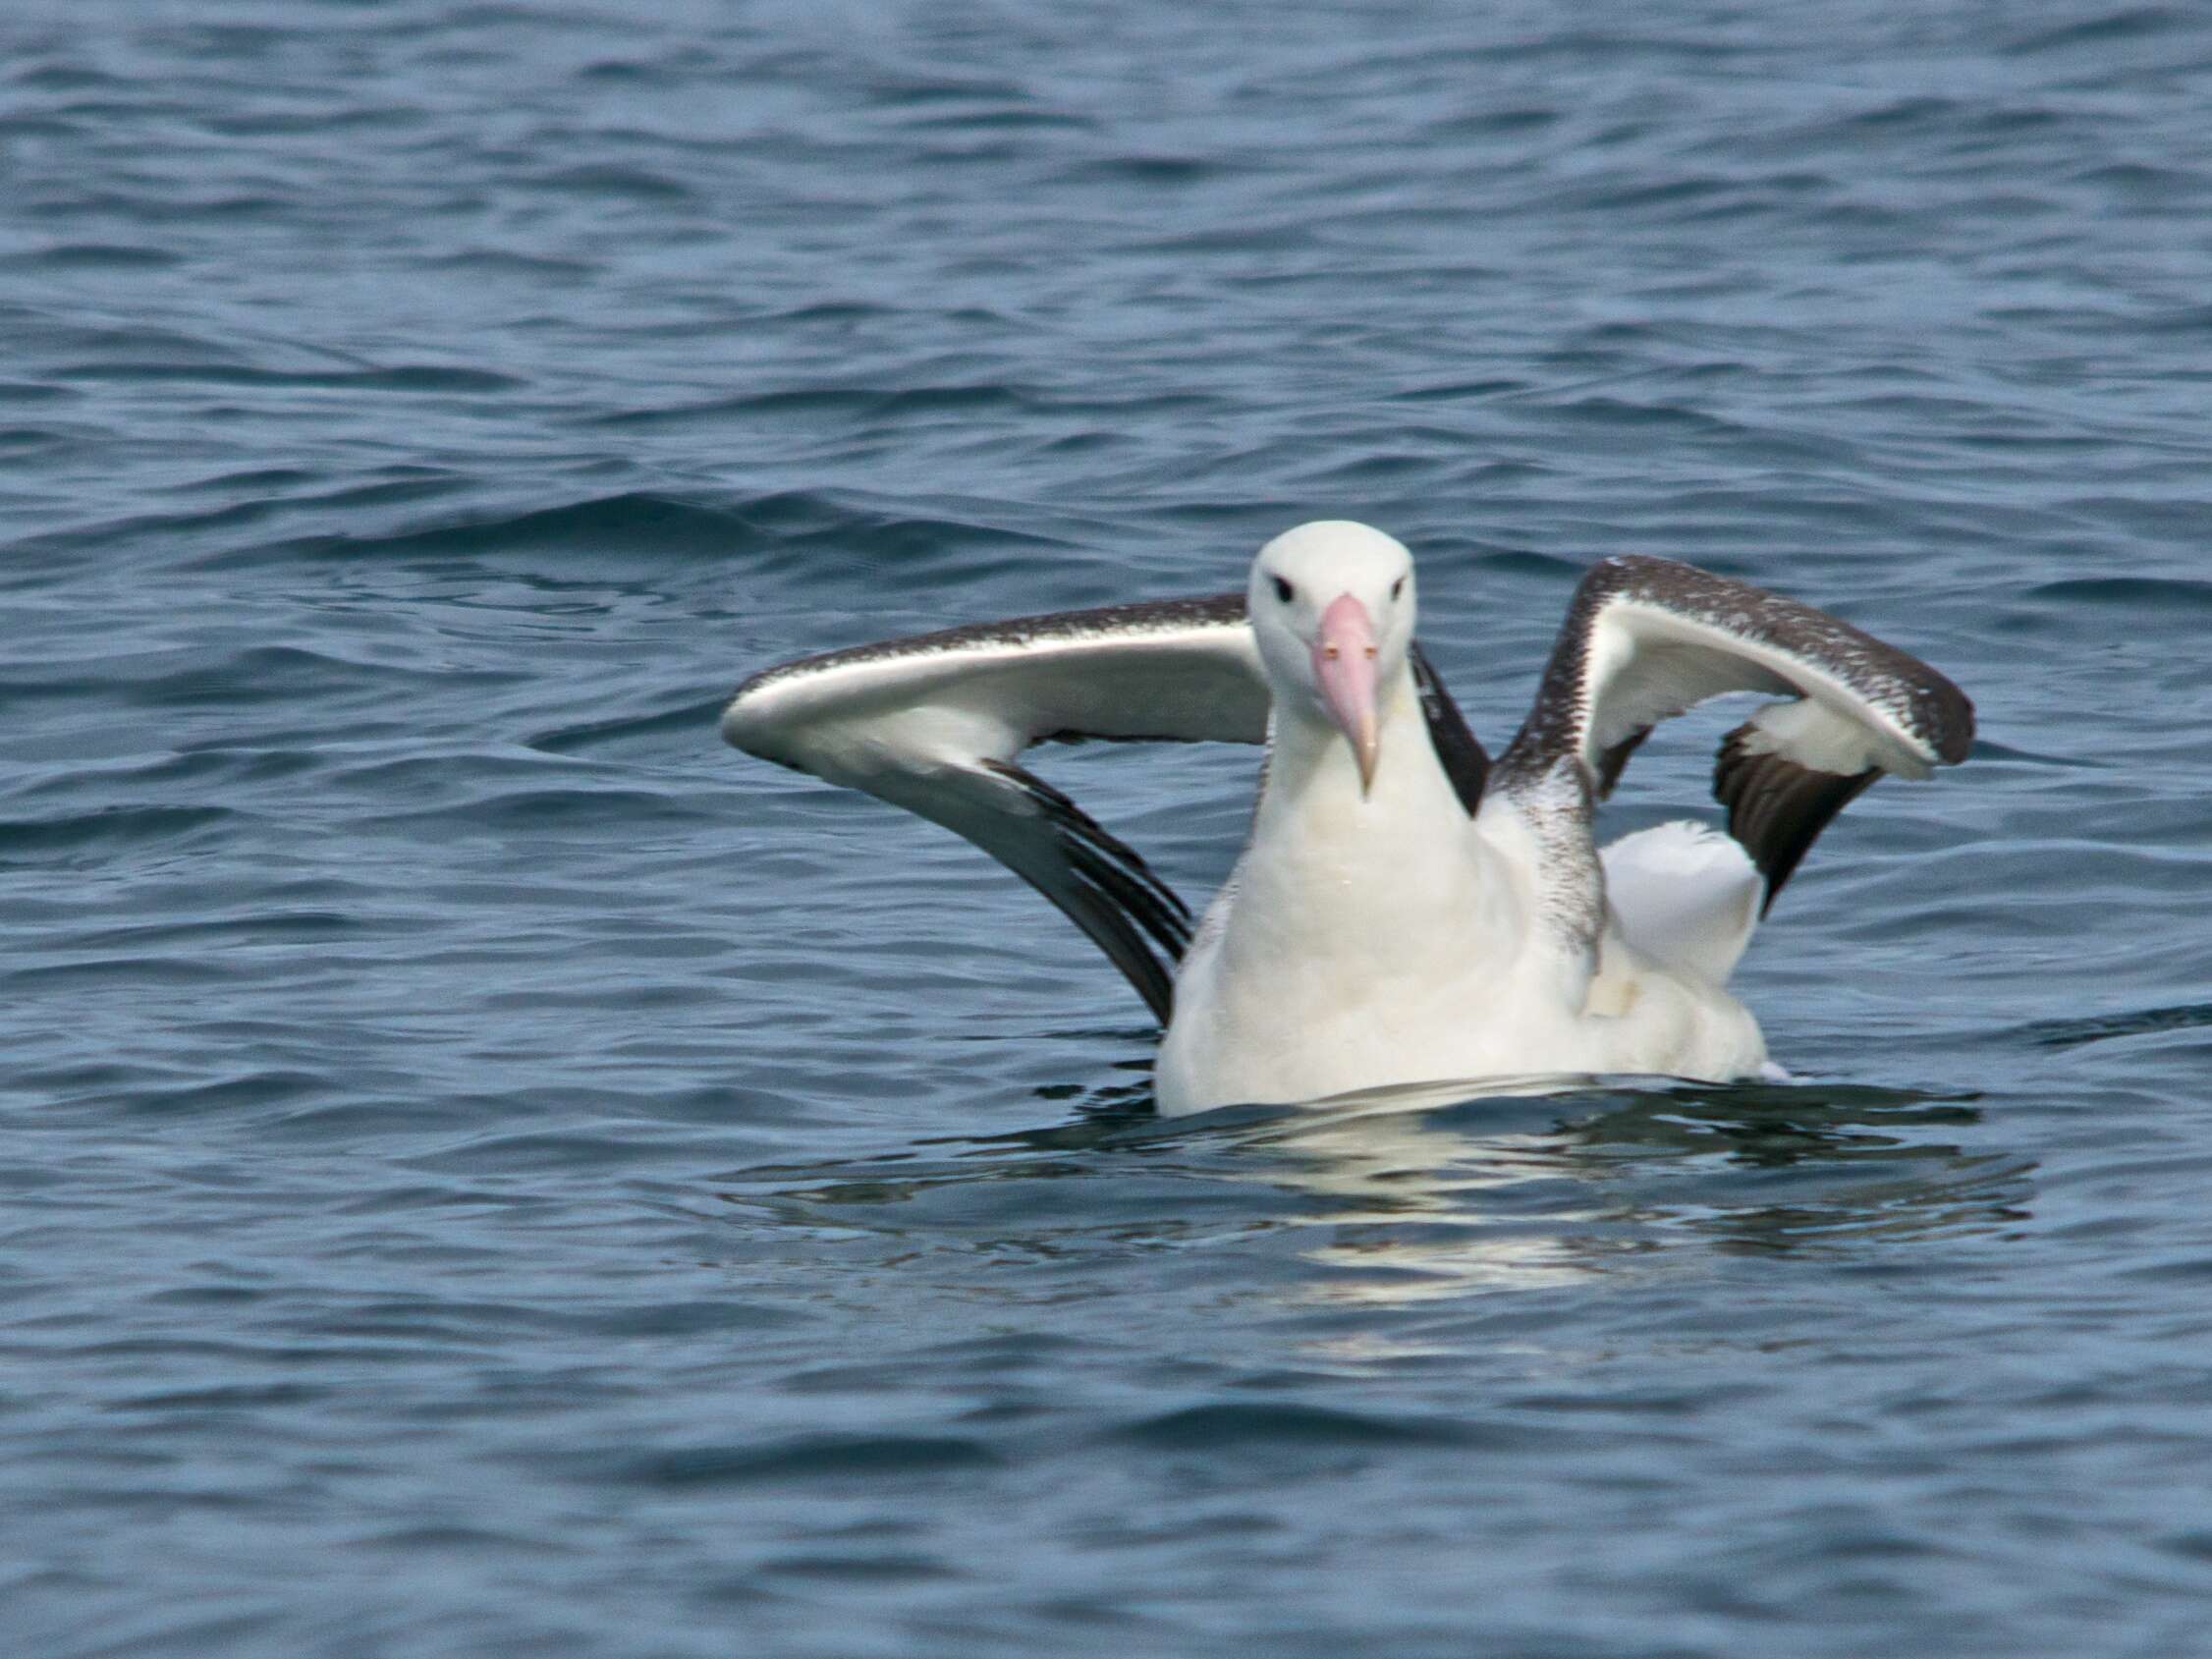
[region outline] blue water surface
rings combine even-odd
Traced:
[[[705,4],[31,0],[0,16],[0,1638],[20,1655],[925,1655],[2141,1656],[2212,1652],[2212,14],[2101,0],[1455,6]],[[940,830],[724,749],[713,720],[738,678],[783,656],[982,617],[1230,587],[1260,541],[1315,515],[1375,522],[1417,550],[1428,648],[1493,747],[1512,733],[1577,573],[1608,553],[1665,553],[1823,604],[1945,668],[1981,707],[1974,758],[1935,784],[1877,788],[1829,831],[1740,977],[1794,1083],[1731,1089],[1621,1078],[1564,1095],[1152,1116],[1144,1012],[1107,966],[1014,879]],[[1060,753],[1046,766],[1195,900],[1225,872],[1249,808],[1249,750]],[[1637,760],[1620,828],[1700,807],[1725,712]]]

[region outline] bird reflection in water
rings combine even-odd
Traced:
[[[1569,1091],[1556,1079],[1468,1086],[1445,1083],[1364,1091],[1277,1119],[1249,1136],[1274,1156],[1253,1162],[1242,1179],[1292,1186],[1320,1203],[1297,1220],[1327,1235],[1301,1253],[1327,1275],[1300,1289],[1302,1300],[1406,1305],[1503,1290],[1536,1289],[1620,1270],[1653,1251],[1694,1241],[1732,1251],[1784,1252],[1860,1248],[1865,1243],[2004,1230],[2025,1219],[2032,1163],[2002,1154],[1967,1150],[1945,1134],[1981,1121],[1966,1097],[1862,1086],[1586,1082]]]
[[[1300,1107],[1231,1108],[1169,1121],[1154,1116],[1140,1086],[1087,1092],[1074,1121],[997,1135],[924,1138],[878,1157],[748,1168],[719,1183],[732,1205],[848,1242],[870,1236],[894,1243],[905,1260],[918,1247],[1012,1263],[1198,1247],[1253,1251],[1251,1294],[1310,1305],[1410,1306],[1497,1292],[1536,1290],[1658,1267],[1687,1244],[1733,1252],[1861,1251],[1875,1244],[2007,1230],[2024,1218],[2032,1163],[1963,1143],[1982,1118],[1967,1098],[1851,1084],[1687,1084],[1664,1079],[1553,1080],[1502,1085],[1398,1085]]]

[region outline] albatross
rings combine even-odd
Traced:
[[[1154,1068],[1157,1107],[1170,1115],[1235,1103],[1296,1103],[1387,1083],[1641,1073],[1718,1081],[1762,1075],[1768,1056],[1758,1023],[1726,985],[1754,929],[1826,823],[1885,773],[1918,780],[1967,755],[1972,704],[1950,680],[1913,657],[1813,607],[1664,558],[1616,556],[1592,567],[1576,587],[1525,724],[1493,764],[1416,641],[1416,574],[1408,548],[1383,531],[1347,521],[1294,527],[1259,550],[1243,593],[1114,606],[961,628],[807,657],[755,673],[726,705],[721,733],[744,751],[877,797],[959,833],[1007,865],[1072,919],[1127,977],[1164,1028]],[[1250,835],[1226,884],[1199,920],[1142,858],[1017,758],[1036,743],[1086,740],[1216,741],[1266,746]],[[1685,820],[1596,846],[1593,815],[1655,724],[1724,692],[1772,696],[1722,740],[1713,779],[1728,833]]]

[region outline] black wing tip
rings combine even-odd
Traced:
[[[1925,710],[1914,709],[1922,729],[1927,733],[1940,763],[1955,765],[1963,762],[1970,754],[1977,729],[1976,709],[1970,698],[1953,682],[1933,669],[1927,669],[1928,682],[1924,690]]]
[[[1479,810],[1491,766],[1489,756],[1417,642],[1411,646],[1410,657],[1417,694],[1434,750],[1465,812],[1471,817]]]
[[[1074,907],[1047,889],[1039,888],[1071,914],[1131,982],[1164,1028],[1173,1012],[1173,969],[1189,947],[1193,922],[1189,907],[1138,854],[1087,815],[1073,800],[1045,780],[1013,763],[986,758],[980,765],[1022,793],[1046,821],[1081,896]]]

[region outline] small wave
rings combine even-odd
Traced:
[[[673,1490],[681,1490],[770,1482],[875,1481],[992,1469],[1004,1461],[981,1441],[959,1436],[821,1434],[761,1446],[706,1446],[667,1450],[619,1465],[612,1472],[622,1481]]]
[[[334,1080],[323,1074],[304,1071],[265,1070],[239,1074],[200,1083],[167,1087],[141,1087],[134,1091],[127,1108],[133,1115],[165,1118],[186,1114],[223,1113],[294,1104],[329,1092]]]
[[[1082,161],[1062,169],[1056,177],[1069,184],[1102,183],[1110,185],[1152,187],[1192,185],[1237,170],[1211,157],[1153,155],[1126,155]]]
[[[617,788],[537,789],[479,797],[448,806],[381,815],[366,821],[387,828],[440,824],[457,834],[485,833],[523,837],[555,834],[568,825],[598,833],[617,821],[630,833],[641,832],[646,826],[691,827],[703,823],[727,823],[724,813],[686,803],[657,791]]]
[[[290,1381],[284,1382],[235,1384],[157,1391],[121,1398],[109,1403],[106,1409],[115,1411],[148,1410],[169,1413],[188,1410],[204,1411],[239,1410],[256,1410],[271,1407],[288,1407],[318,1402],[331,1397],[335,1391],[331,1386]]]
[[[2043,1047],[2063,1049],[2127,1037],[2212,1025],[2212,1003],[2163,1006],[2072,1020],[2037,1022],[2018,1028],[2016,1034]]]
[[[601,164],[567,168],[523,179],[520,183],[545,190],[598,196],[614,196],[661,202],[687,202],[694,199],[696,192],[681,181],[662,174],[618,164]]]
[[[691,702],[651,714],[577,724],[540,733],[527,740],[529,747],[547,752],[566,754],[582,752],[638,739],[674,733],[700,734],[711,730],[725,700],[719,697],[710,700]]]
[[[966,112],[908,116],[898,123],[904,130],[920,133],[1017,133],[1032,131],[1088,132],[1097,130],[1097,123],[1088,117],[1065,112],[1006,107],[995,107]]]
[[[433,555],[476,555],[500,551],[605,551],[610,548],[725,555],[753,543],[758,535],[743,517],[725,508],[642,492],[626,492],[486,520],[443,525],[379,536],[335,536],[316,539],[312,550],[354,558]]]
[[[1695,177],[1667,180],[1659,183],[1593,186],[1563,193],[1559,201],[1560,208],[1607,215],[1631,213],[1650,208],[1678,208],[1690,205],[1702,206],[1740,194],[1744,187],[1737,181]]]
[[[43,269],[71,271],[109,269],[135,270],[172,266],[183,263],[183,256],[166,250],[138,246],[83,243],[59,245],[38,250],[10,255],[3,263],[19,269]]]
[[[593,267],[581,260],[545,254],[532,254],[493,248],[471,248],[424,261],[428,268],[499,276],[510,274],[571,280],[586,276]]]
[[[2136,161],[2102,164],[2082,169],[2067,176],[2067,183],[2085,185],[2120,194],[2149,196],[2194,196],[2203,187],[2201,174],[2194,170],[2158,166]]]
[[[969,415],[986,411],[1020,412],[1028,406],[1023,390],[1006,385],[948,385],[895,388],[830,387],[775,390],[659,408],[625,411],[589,417],[585,424],[601,427],[647,427],[748,416],[779,419],[819,415],[846,420],[900,420],[913,415]]]
[[[240,361],[233,354],[197,335],[146,324],[116,324],[82,323],[57,329],[49,342],[50,350],[123,357],[128,356],[163,364],[230,366]]]
[[[487,518],[434,524],[382,534],[307,536],[216,551],[197,560],[198,569],[224,569],[320,558],[351,561],[480,559],[499,554],[588,554],[595,572],[604,574],[609,559],[706,561],[720,569],[742,559],[748,576],[757,578],[788,565],[820,581],[843,568],[873,571],[886,561],[921,559],[955,550],[969,558],[994,552],[1011,555],[1069,545],[1064,538],[975,520],[917,516],[836,494],[792,489],[725,503],[634,490]],[[444,479],[369,487],[405,499],[411,493],[444,494],[465,485]],[[249,510],[264,517],[274,507],[260,503]],[[552,573],[539,568],[537,581],[552,583]]]
[[[1619,426],[1638,430],[1656,427],[1671,427],[1707,435],[1738,437],[1748,435],[1745,427],[1700,410],[1673,404],[1640,403],[1603,395],[1567,400],[1550,406],[1553,412],[1579,424]]]
[[[1478,402],[1522,394],[1534,389],[1534,383],[1525,379],[1503,377],[1490,377],[1470,380],[1456,380],[1405,389],[1396,394],[1400,401],[1410,403],[1437,402]]]
[[[2182,14],[2164,7],[2138,7],[2120,10],[2074,24],[2029,34],[1997,49],[2007,56],[2031,56],[2082,47],[2099,47],[2118,42],[2147,39],[2184,27]]]
[[[2071,579],[2041,583],[2025,590],[2023,597],[2113,607],[2202,610],[2212,607],[2212,581],[2185,579],[2162,579],[2114,577]]]
[[[623,1134],[529,1132],[476,1135],[457,1145],[406,1159],[408,1167],[434,1173],[499,1172],[505,1174],[525,1171],[572,1173],[581,1170],[608,1170],[652,1162],[664,1155],[665,1148],[654,1140]]]
[[[792,1308],[717,1296],[699,1300],[652,1301],[580,1310],[564,1322],[565,1328],[596,1338],[632,1339],[744,1334],[806,1327],[815,1322],[807,1313]]]
[[[183,665],[121,679],[116,691],[135,705],[162,709],[320,700],[349,690],[390,694],[400,683],[433,683],[444,686],[510,682],[525,676],[520,668],[471,674],[390,663],[364,662],[300,646],[257,645],[235,649],[183,652],[159,660]]]
[[[0,820],[0,863],[62,855],[106,855],[130,847],[162,842],[180,842],[239,819],[242,815],[228,808],[145,804],[109,806],[83,813],[45,818]]]
[[[1151,1449],[1184,1452],[1264,1447],[1302,1449],[1336,1447],[1359,1449],[1408,1446],[1462,1447],[1499,1439],[1495,1431],[1485,1432],[1465,1421],[1383,1415],[1286,1403],[1223,1402],[1189,1407],[1124,1424],[1113,1437]]]
[[[279,370],[211,362],[189,363],[146,360],[80,362],[55,371],[69,378],[101,381],[192,381],[242,387],[316,388],[355,391],[428,392],[477,392],[507,390],[526,384],[517,377],[488,370],[448,365],[409,364],[352,370]]]
[[[2110,763],[2087,756],[2054,754],[2009,746],[1987,738],[1976,738],[1969,756],[1976,761],[2002,761],[2075,769],[2105,770],[2109,768]]]
[[[186,990],[244,981],[252,976],[248,968],[203,958],[151,958],[136,955],[38,966],[7,971],[0,981],[15,992],[59,991],[76,997],[107,987],[128,987],[141,992],[149,987]],[[146,1091],[137,1086],[132,1092],[135,1099]],[[0,857],[0,870],[9,867],[6,859]]]
[[[1434,122],[1430,129],[1438,138],[1450,139],[1506,136],[1540,131],[1556,126],[1563,117],[1557,109],[1523,106],[1454,115]]]
[[[25,67],[8,76],[9,83],[20,88],[52,92],[125,87],[136,84],[131,79],[88,67],[81,63],[50,61]]]
[[[1575,560],[1527,549],[1505,549],[1485,552],[1479,556],[1481,566],[1485,571],[1535,576],[1554,581],[1576,581],[1585,574],[1586,566]]]
[[[1914,94],[1892,98],[1869,109],[1855,110],[1840,119],[1820,123],[1812,130],[1828,137],[1856,133],[1864,134],[1894,129],[1919,130],[1932,124],[1945,123],[1959,115],[1963,107],[1959,99],[1931,94]]]
[[[765,1575],[856,1584],[908,1584],[963,1576],[962,1572],[933,1557],[913,1552],[873,1552],[856,1555],[810,1554],[772,1557],[763,1563],[761,1571]]]
[[[190,943],[249,944],[322,942],[359,932],[363,924],[359,917],[339,912],[272,912],[138,923],[93,930],[71,940],[74,949],[108,949]]]
[[[308,485],[317,481],[320,474],[296,467],[265,467],[216,474],[174,487],[181,493],[210,493],[228,496],[249,491]]]

